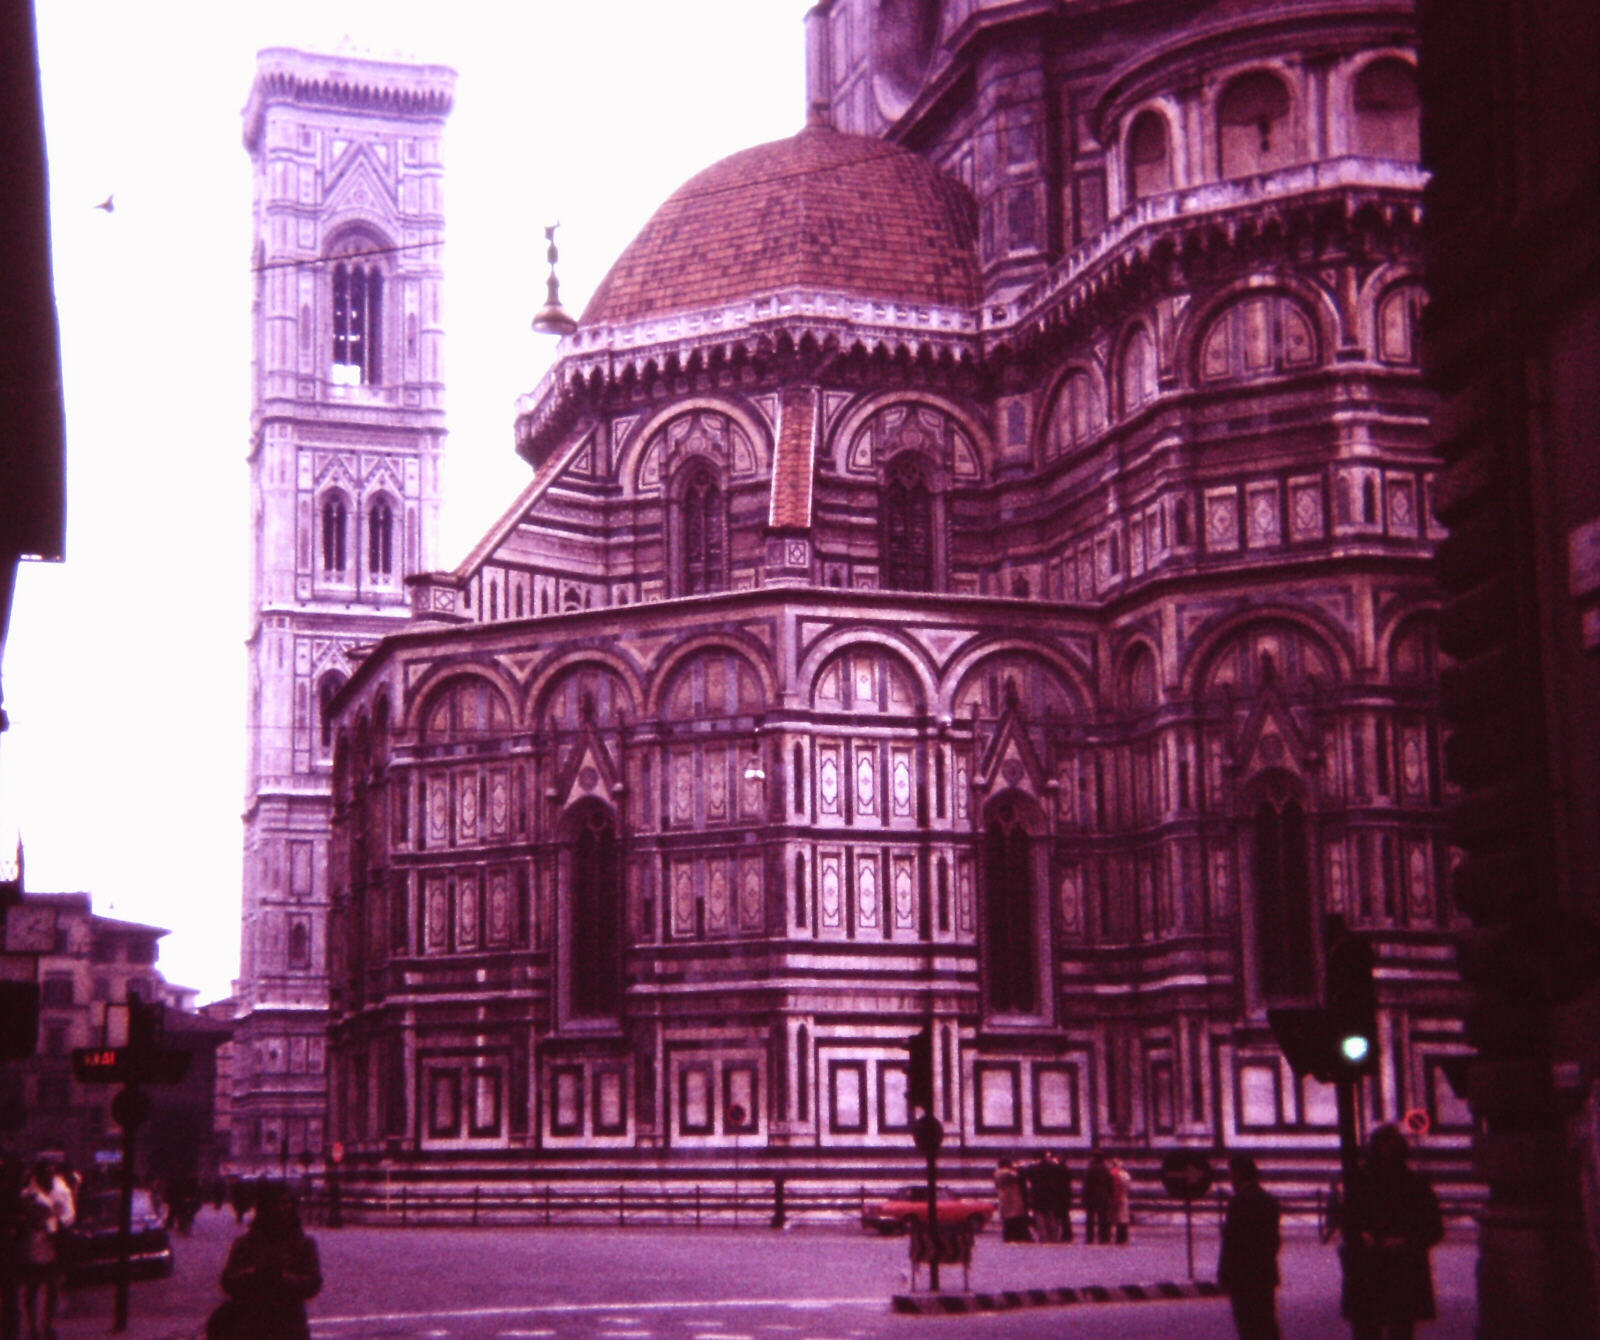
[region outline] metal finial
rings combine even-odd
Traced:
[[[559,297],[559,283],[556,272],[558,256],[555,234],[560,225],[559,222],[543,228],[548,243],[547,258],[550,268],[547,280],[547,299],[545,304],[536,314],[531,324],[536,333],[563,336],[572,333],[577,327],[577,323],[562,307]]]

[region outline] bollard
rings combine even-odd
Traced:
[[[406,1184],[402,1184],[400,1192],[400,1219],[402,1228],[407,1225],[407,1213],[408,1191]]]
[[[550,1186],[547,1184],[544,1190],[544,1224],[547,1228],[551,1223],[551,1195]]]
[[[771,1227],[776,1230],[784,1229],[786,1222],[785,1189],[786,1185],[785,1174],[779,1173],[774,1176],[773,1202],[774,1206]]]
[[[625,1226],[625,1186],[618,1185],[618,1226]]]
[[[694,1188],[694,1208],[695,1224],[696,1228],[701,1227],[701,1190],[699,1184],[696,1184]]]
[[[471,1219],[471,1225],[476,1228],[479,1224],[479,1211],[480,1187],[475,1185],[473,1189]]]

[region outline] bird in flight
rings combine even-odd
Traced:
[[[114,213],[115,209],[114,198],[114,194],[108,194],[105,200],[93,207],[109,214]]]

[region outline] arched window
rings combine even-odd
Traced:
[[[1420,103],[1415,72],[1409,64],[1397,58],[1385,58],[1373,62],[1362,69],[1354,81],[1352,102],[1354,112],[1353,151],[1360,156],[1391,159],[1414,163],[1420,160]]]
[[[1152,710],[1158,703],[1158,677],[1155,659],[1147,645],[1139,644],[1131,650],[1124,663],[1120,688],[1124,705],[1129,711],[1141,713]]]
[[[679,573],[682,594],[698,594],[722,590],[724,586],[725,521],[723,497],[715,472],[704,461],[695,461],[686,468],[680,488],[680,521],[681,547]]]
[[[393,574],[393,511],[387,499],[379,498],[373,502],[368,512],[368,565],[370,576],[380,580],[389,580]]]
[[[1225,89],[1218,108],[1221,176],[1230,179],[1274,171],[1294,161],[1290,130],[1290,98],[1280,78],[1264,71],[1256,71],[1236,77]]]
[[[331,747],[333,722],[330,707],[333,698],[346,681],[346,677],[337,672],[330,672],[322,677],[318,684],[318,715],[321,747],[325,751]]]
[[[1207,382],[1232,380],[1312,366],[1318,362],[1318,339],[1311,319],[1293,298],[1268,293],[1246,297],[1233,302],[1212,319],[1200,343],[1200,377]]]
[[[1052,456],[1064,454],[1087,442],[1101,431],[1105,424],[1104,404],[1096,380],[1088,371],[1077,369],[1067,374],[1058,390],[1048,429],[1047,444],[1048,454]]]
[[[1419,340],[1421,313],[1426,301],[1421,286],[1413,283],[1404,283],[1392,289],[1379,300],[1376,316],[1377,353],[1384,362],[1413,365],[1419,361]]]
[[[890,461],[882,496],[881,531],[882,559],[882,586],[887,589],[917,591],[934,590],[933,572],[932,497],[922,468],[911,454],[903,454]]]
[[[321,510],[323,572],[325,577],[336,580],[344,579],[346,566],[348,510],[343,497],[336,493],[329,493],[324,499]]]
[[[572,1014],[577,1017],[613,1017],[618,1013],[621,991],[620,863],[618,859],[616,828],[611,812],[599,804],[585,804],[572,818],[570,909],[571,913],[570,998]]]
[[[1124,414],[1131,413],[1155,396],[1157,385],[1156,350],[1148,329],[1141,325],[1136,327],[1124,345],[1120,372],[1121,408]]]
[[[1035,900],[1032,843],[1021,806],[1013,800],[1002,799],[991,808],[986,822],[982,849],[985,907],[985,946],[984,961],[989,1008],[994,1012],[1030,1014],[1038,1011],[1038,980],[1034,910]]]
[[[375,385],[381,383],[381,360],[383,274],[376,266],[341,260],[334,265],[332,275],[333,344],[332,353],[332,379],[337,385]]]
[[[1255,898],[1258,961],[1262,991],[1267,997],[1306,995],[1315,971],[1306,817],[1298,801],[1292,798],[1281,803],[1264,799],[1256,809],[1254,838]]]
[[[1136,117],[1129,132],[1127,177],[1129,202],[1170,191],[1173,186],[1166,119],[1157,112],[1146,110]]]

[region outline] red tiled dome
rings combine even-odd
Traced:
[[[789,288],[824,290],[905,303],[971,307],[979,298],[974,201],[963,185],[919,156],[881,140],[810,125],[793,137],[741,151],[698,173],[669,197],[625,250],[594,293],[579,324],[624,323],[730,303]]]

